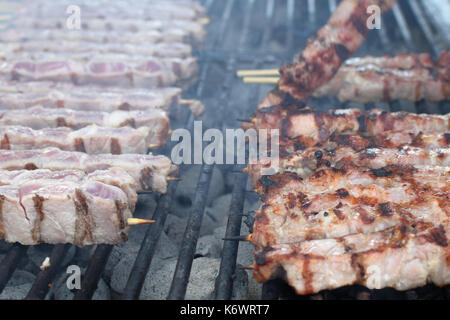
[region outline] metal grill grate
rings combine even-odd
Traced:
[[[202,119],[212,127],[224,129],[241,127],[238,119],[251,114],[260,100],[273,87],[268,85],[243,84],[235,79],[234,73],[239,69],[277,68],[281,63],[290,61],[305,45],[307,38],[313,35],[327,20],[338,4],[339,0],[254,0],[240,1],[203,0],[203,5],[207,8],[211,21],[204,49],[198,52],[200,67],[198,84],[187,93],[193,97],[203,101],[208,109]],[[408,51],[429,52],[436,57],[440,51],[450,47],[433,27],[423,9],[424,0],[400,0],[392,12],[384,15],[382,29],[370,33],[369,37],[357,55],[370,55],[395,54]],[[198,239],[213,169],[214,165],[203,165],[196,189],[196,194],[185,231],[168,299],[184,299]],[[159,197],[153,217],[156,223],[149,225],[134,263],[123,294],[122,299],[138,299],[148,272],[176,190],[178,186],[178,181],[170,181],[167,194]],[[344,104],[328,98],[312,101],[311,105],[319,109],[359,107],[364,109],[377,107],[392,111],[403,110],[413,112],[450,113],[450,104],[446,102],[435,104],[423,101],[417,103],[400,102],[360,105],[352,103]],[[245,200],[252,192],[247,184],[247,178],[239,166],[225,167],[220,170],[231,170],[236,174],[225,237],[238,236],[241,228]],[[236,241],[224,241],[221,263],[216,283],[215,299],[230,299],[232,295],[232,281],[236,268],[236,261],[239,245]],[[108,245],[98,245],[83,278],[82,289],[77,292],[75,299],[91,299],[94,293],[113,247]],[[55,245],[51,254],[52,267],[39,273],[26,299],[44,299],[59,267],[71,245]],[[368,290],[357,285],[302,298],[360,298],[368,295],[373,298],[390,298],[409,297],[408,293],[400,293],[390,290]],[[27,247],[14,244],[0,264],[0,293],[4,288],[22,258],[26,253]],[[262,299],[277,299],[281,297],[298,298],[282,281],[274,280],[263,285]],[[449,297],[449,287],[442,289],[429,286],[417,290],[414,297],[429,298]],[[193,115],[185,115],[184,127],[192,132],[194,125]],[[168,155],[173,144],[169,143],[163,150]]]

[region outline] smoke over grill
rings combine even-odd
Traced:
[[[312,295],[299,296],[281,280],[272,280],[260,286],[253,278],[252,271],[241,268],[253,262],[253,247],[248,243],[221,239],[248,234],[252,225],[253,213],[259,206],[259,201],[240,165],[180,165],[180,181],[169,181],[167,194],[148,193],[140,195],[135,217],[156,220],[152,225],[134,226],[129,241],[119,245],[100,245],[81,248],[70,245],[42,245],[31,247],[0,242],[0,298],[53,299],[311,299],[450,299],[450,287],[438,288],[432,285],[403,292],[391,289],[371,290],[361,286],[349,286]],[[254,112],[255,108],[274,85],[244,84],[235,76],[237,70],[278,68],[303,49],[308,38],[324,25],[340,1],[256,0],[201,0],[211,21],[207,28],[207,35],[203,47],[194,51],[199,60],[199,73],[197,81],[183,96],[187,99],[198,99],[206,105],[206,112],[197,119],[187,110],[180,110],[171,124],[171,129],[185,128],[193,132],[194,120],[202,120],[204,130],[211,128],[225,129],[236,128]],[[356,56],[394,54],[405,52],[428,52],[435,58],[450,45],[444,22],[432,11],[435,5],[425,8],[424,2],[417,0],[400,0],[393,10],[383,16],[381,29],[371,31]],[[386,110],[444,114],[450,112],[450,103],[446,101],[440,103],[400,101],[371,104],[343,103],[332,97],[314,98],[309,105],[319,110],[354,108],[365,110],[376,107]],[[68,289],[66,283],[69,276],[66,269],[72,265],[79,266],[82,272],[81,289]],[[174,141],[156,151],[170,157]],[[39,268],[46,257],[50,257],[50,266],[43,270]]]

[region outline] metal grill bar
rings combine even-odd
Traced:
[[[286,44],[287,48],[287,52],[291,52],[292,51],[294,34],[293,29],[294,31],[294,24],[295,4],[295,0],[287,0],[287,40]]]
[[[419,6],[417,0],[410,0],[408,3],[412,10],[416,18],[418,23],[426,38],[432,50],[433,56],[436,57],[439,55],[440,50],[436,44],[433,38],[430,26],[425,18],[425,17],[422,10]]]
[[[196,193],[193,204],[193,208],[189,217],[185,231],[176,268],[168,297],[171,300],[179,300],[184,299],[192,265],[193,260],[200,231],[203,215],[205,208],[213,169],[215,165],[203,165],[198,184],[197,183]]]
[[[167,194],[161,196],[154,214],[152,218],[155,222],[149,226],[146,233],[135,261],[130,273],[122,298],[127,300],[138,299],[143,285],[154,255],[155,253],[157,244],[165,223],[166,218],[172,201],[172,197],[175,192],[178,181],[170,181]]]
[[[237,241],[225,241],[223,247],[220,269],[216,282],[216,299],[226,300],[231,298],[232,292],[233,275],[236,268],[236,262],[239,244]],[[234,237],[240,234],[245,197],[245,189],[247,182],[247,175],[241,172],[236,174],[231,201],[227,227],[225,235],[226,238]]]
[[[111,252],[113,248],[113,245],[99,245],[96,249],[83,278],[81,285],[81,289],[77,291],[74,297],[74,300],[87,300],[92,298],[96,290],[103,271],[105,267]]]
[[[38,274],[34,283],[32,287],[25,298],[25,300],[40,300],[44,299],[50,288],[51,283],[59,269],[62,262],[70,245],[68,244],[56,244],[52,250],[50,258],[50,265],[47,269],[43,270]]]
[[[5,287],[7,283],[10,279],[20,260],[25,254],[28,248],[28,247],[20,245],[16,243],[11,247],[6,256],[0,263],[0,292],[2,292]]]
[[[308,19],[310,23],[315,24],[316,20],[316,0],[309,0],[307,1],[308,13]]]
[[[397,23],[400,29],[401,34],[409,49],[411,50],[414,48],[411,46],[412,42],[412,37],[408,27],[407,24],[406,20],[397,2],[393,7],[393,13]]]

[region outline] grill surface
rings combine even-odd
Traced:
[[[213,128],[223,129],[240,127],[239,119],[251,114],[258,103],[273,86],[242,83],[234,77],[237,69],[278,68],[282,63],[291,61],[292,57],[304,48],[307,38],[311,36],[324,24],[339,2],[335,0],[227,0],[203,0],[202,4],[206,7],[211,20],[204,48],[195,54],[199,55],[200,70],[198,83],[186,95],[204,102],[208,111],[201,118],[204,129]],[[443,50],[450,47],[440,28],[435,28],[423,8],[425,0],[400,0],[393,11],[383,16],[382,28],[371,32],[356,55],[373,55],[396,54],[402,52],[429,52],[435,57]],[[358,286],[346,287],[310,296],[297,296],[280,279],[263,284],[262,299],[294,298],[307,299],[390,299],[410,299],[414,298],[429,299],[450,298],[450,287],[440,288],[429,286],[404,292],[389,289],[371,290]],[[208,194],[213,165],[203,165],[196,189],[196,195],[190,213],[168,299],[184,299]],[[149,225],[136,258],[123,294],[123,299],[138,299],[150,266],[176,190],[178,181],[170,181],[167,195],[159,196],[158,204],[153,214],[156,223]],[[241,172],[242,167],[224,165],[218,169],[234,171],[235,180],[226,233],[227,238],[239,235],[243,215],[251,222],[251,216],[243,211],[245,200],[254,195],[247,184],[247,176]],[[353,103],[343,104],[333,99],[323,98],[311,102],[312,106],[322,110],[354,107],[366,109],[376,107],[392,111],[404,110],[411,112],[450,113],[450,102],[435,104],[422,101],[417,103],[400,102],[360,105]],[[235,241],[224,241],[221,264],[216,283],[216,299],[230,299],[232,294],[232,281],[236,268],[236,260],[239,244]],[[83,276],[82,287],[75,295],[75,299],[91,299],[113,247],[108,245],[98,245]],[[51,254],[51,267],[39,273],[26,299],[44,299],[55,276],[57,270],[71,245],[55,245]],[[0,264],[0,293],[4,288],[22,258],[26,253],[27,247],[14,244]],[[188,128],[192,132],[194,124],[193,116],[184,112],[172,126]],[[157,152],[169,155],[173,142]]]

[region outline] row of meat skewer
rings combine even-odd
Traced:
[[[205,26],[208,22],[204,8],[194,1],[183,0],[140,2],[131,5],[122,1],[80,1],[27,1],[11,20],[8,29],[0,34],[2,49],[0,57],[0,239],[30,245],[42,243],[71,243],[80,246],[103,243],[113,244],[126,241],[130,225],[153,221],[132,218],[139,193],[150,192],[167,193],[167,181],[174,179],[178,169],[167,156],[148,154],[148,149],[163,147],[170,132],[170,117],[177,116],[180,106],[187,105],[197,117],[205,111],[200,101],[181,99],[182,90],[194,82],[198,71],[196,58],[192,56],[194,47],[202,44],[205,36]],[[82,23],[79,30],[68,28],[66,8],[75,5],[82,10]]]
[[[368,33],[366,7],[377,4],[383,13],[394,7],[396,1],[359,0],[343,0],[325,26],[321,28],[291,64],[283,65],[277,73],[272,70],[239,72],[238,76],[280,75],[276,78],[244,79],[251,82],[277,82],[276,86],[257,107],[251,118],[242,124],[245,129],[278,129],[279,144],[270,147],[279,149],[279,160],[261,159],[249,164],[246,169],[254,189],[260,196],[262,203],[256,214],[251,234],[235,239],[250,241],[256,247],[254,263],[247,268],[253,269],[256,280],[262,282],[281,277],[300,294],[312,294],[322,290],[357,284],[373,289],[390,287],[403,291],[430,283],[440,286],[450,285],[449,203],[450,171],[450,115],[417,114],[379,110],[340,109],[323,112],[306,107],[311,97],[334,96],[340,100],[367,103],[378,101],[406,100],[417,101],[424,99],[434,102],[449,99],[449,52],[444,52],[433,62],[428,54],[403,54],[396,56],[349,58],[360,46]]]

